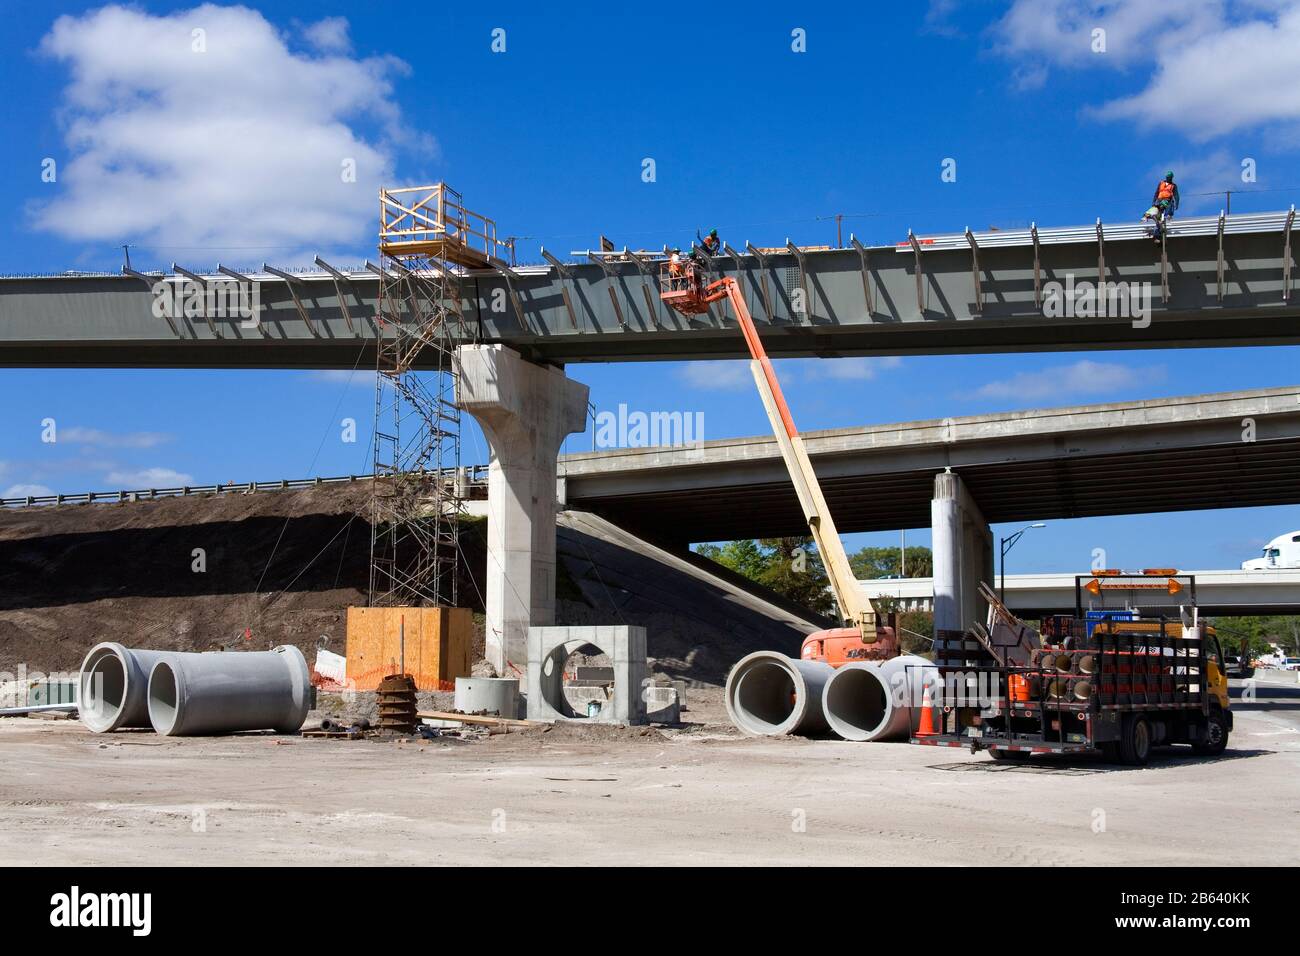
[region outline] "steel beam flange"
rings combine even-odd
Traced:
[[[921,248],[918,240],[913,231],[909,227],[908,234],[908,241],[914,253],[915,265],[916,290],[918,309],[923,315],[925,310],[923,288],[923,271],[921,259]]]
[[[554,268],[561,280],[560,284],[561,296],[566,308],[572,327],[576,330],[578,326],[576,315],[569,289],[569,285],[572,280],[572,269],[543,247],[540,250],[541,256]]]
[[[624,247],[623,254],[637,266],[643,278],[642,289],[647,309],[652,325],[656,328],[662,328],[659,311],[663,304],[658,297],[658,271],[656,266],[637,253]]]
[[[872,315],[875,311],[873,290],[870,278],[869,259],[869,253],[866,247],[851,232],[850,239],[850,245],[859,254],[865,301],[868,315]]]
[[[1098,286],[1099,292],[1105,280],[1104,237],[1104,231],[1101,219],[1098,217],[1096,221],[1096,232],[1098,247]]]
[[[518,294],[514,284],[520,277],[508,263],[498,257],[488,256],[489,266],[495,270],[503,279],[506,285],[507,291],[516,312],[517,317],[522,328],[528,331],[532,331],[526,319],[521,300]]]
[[[346,298],[343,289],[343,283],[348,282],[348,278],[325,261],[318,254],[314,258],[314,263],[332,276],[340,307],[349,331],[356,335],[356,330],[346,302]]]
[[[775,323],[775,315],[772,308],[769,281],[770,266],[766,256],[755,247],[747,239],[745,246],[748,255],[753,256],[759,266],[760,284],[760,291],[767,319],[771,323]]]
[[[1291,242],[1292,230],[1296,215],[1296,208],[1293,203],[1285,219],[1284,230],[1284,240],[1282,290],[1283,302],[1288,302],[1290,297],[1292,265]]]
[[[965,236],[971,248],[972,256],[972,272],[975,296],[975,313],[982,313],[983,300],[981,279],[978,256],[979,246],[971,229],[967,226],[965,230]]]
[[[141,273],[124,265],[122,269],[122,274],[144,282],[152,292],[157,283],[166,281],[165,276],[152,276]],[[177,338],[183,338],[182,333],[167,310],[163,311],[163,317]]]
[[[804,315],[811,325],[813,315],[811,297],[807,281],[805,257],[804,252],[787,237],[786,248],[796,259],[798,268],[800,289],[802,293]]]
[[[217,264],[217,272],[219,272],[224,276],[228,276],[246,285],[251,294],[253,283],[253,279],[240,272],[236,272],[227,265]],[[266,327],[261,322],[261,317],[259,314],[253,322],[253,326],[261,333],[261,337],[266,338],[270,338],[270,333],[266,332]]]
[[[607,283],[607,291],[618,321],[620,330],[626,329],[626,322],[617,291],[616,280],[618,276],[617,272],[604,257],[588,253],[589,261],[599,266],[606,277]]]
[[[201,287],[206,292],[208,284],[205,278],[174,263],[172,263],[173,272],[178,273]],[[203,313],[203,317],[214,338],[222,338],[221,334],[205,306]]]
[[[1217,235],[1217,299],[1221,304],[1224,296],[1225,274],[1224,231],[1226,219],[1225,211],[1221,210],[1218,218]]]
[[[1035,222],[1031,222],[1030,232],[1033,250],[1034,290],[1035,307],[1041,310],[1042,303],[1041,265],[1039,235]]]
[[[302,277],[270,266],[264,262],[262,267],[263,271],[284,280],[289,291],[299,316],[313,337],[317,337],[318,333],[315,325],[308,314],[300,299],[297,288],[300,284],[304,284]]]

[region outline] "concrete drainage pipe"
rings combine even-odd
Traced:
[[[187,736],[270,729],[283,733],[294,733],[300,730],[315,699],[307,664],[301,652],[294,646],[282,646],[264,652],[221,652],[177,654],[153,664],[148,683],[148,715],[155,730],[162,735]]]
[[[824,732],[827,726],[822,708],[822,691],[835,670],[824,662],[793,659],[775,652],[761,651],[746,656],[735,665],[728,676],[725,691],[725,702],[729,717],[737,728],[748,734],[775,736],[798,734],[807,736]]]
[[[159,661],[177,656],[176,652],[129,649],[118,643],[106,642],[95,645],[87,655],[82,664],[79,681],[79,710],[81,722],[92,732],[103,733],[125,728],[150,727],[147,694],[147,688],[150,671]]]
[[[937,700],[938,671],[932,663],[920,657],[905,655],[882,662],[861,662],[847,664],[836,670],[826,685],[822,697],[825,720],[831,730],[846,740],[857,741],[906,740],[918,726],[925,686],[929,682]]]

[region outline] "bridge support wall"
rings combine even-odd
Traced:
[[[474,345],[458,347],[457,405],[477,419],[490,445],[485,603],[487,657],[500,674],[509,676],[511,664],[522,674],[527,673],[527,643],[529,626],[548,626],[554,623],[556,554],[556,480],[558,452],[566,435],[584,430],[589,388],[570,379],[559,369],[531,364],[514,351],[499,345]]]

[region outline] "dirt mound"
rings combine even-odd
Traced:
[[[223,494],[136,502],[0,510],[0,671],[72,672],[95,643],[112,639],[133,647],[188,650],[296,644],[312,661],[317,645],[344,654],[347,606],[365,604],[369,580],[369,483],[359,482],[295,491]],[[558,623],[645,625],[653,670],[696,682],[719,684],[733,661],[758,647],[793,650],[811,625],[591,515],[566,511],[558,524]],[[468,571],[460,583],[460,603],[480,611],[486,561],[484,521],[469,521],[460,535]],[[479,657],[482,650],[482,613],[476,615]]]

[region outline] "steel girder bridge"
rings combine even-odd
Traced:
[[[1295,344],[1300,341],[1300,309],[1293,283],[1295,208],[1286,211],[1174,220],[1159,244],[1137,223],[909,236],[893,246],[866,246],[853,236],[846,248],[726,246],[706,262],[712,273],[737,276],[773,356],[835,356]],[[168,274],[135,272],[0,278],[0,367],[91,367],[374,368],[381,313],[381,288],[393,278],[375,262],[347,269],[317,258],[315,271],[296,272],[266,264],[259,269],[199,272],[177,263]],[[438,287],[455,290],[449,307],[470,339],[508,344],[532,359],[551,363],[744,357],[745,348],[725,301],[701,316],[685,317],[665,307],[656,294],[660,252],[604,249],[557,256],[543,249],[544,265],[513,265],[490,255],[481,263],[447,265]],[[211,291],[231,282],[255,285],[261,305],[256,320],[180,308],[159,315],[159,291]],[[1135,316],[1122,297],[1140,292],[1149,311]],[[1088,288],[1104,290],[1089,307],[1079,295]],[[1120,298],[1103,309],[1106,290]]]

